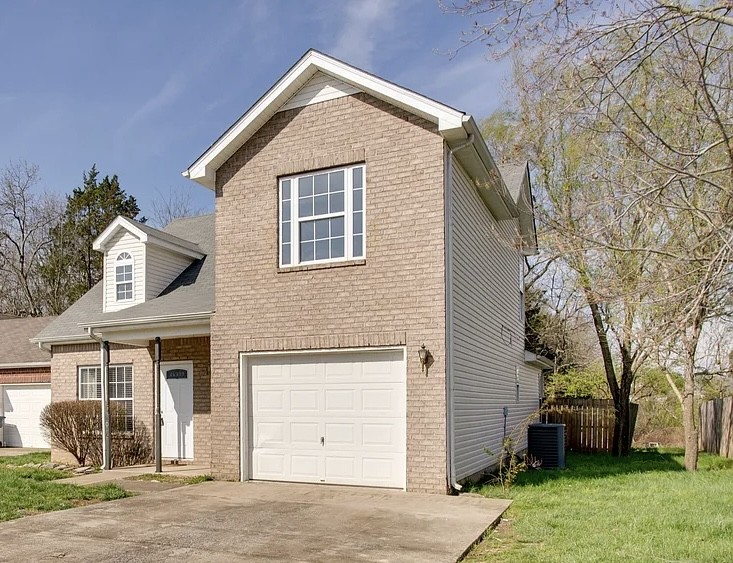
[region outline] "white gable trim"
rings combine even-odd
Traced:
[[[468,137],[463,126],[464,113],[318,52],[312,50],[307,53],[263,96],[182,174],[212,190],[215,186],[216,170],[230,157],[319,71],[364,92],[397,106],[437,124],[440,132],[447,139],[453,140]]]
[[[284,104],[277,110],[279,112],[306,106],[355,94],[360,92],[361,90],[336,78],[319,71],[315,73],[309,81]]]
[[[104,252],[107,248],[108,244],[114,235],[122,228],[134,236],[144,244],[153,244],[171,251],[180,254],[196,259],[202,259],[205,255],[200,250],[197,245],[188,241],[175,237],[176,242],[157,237],[139,228],[135,223],[124,217],[118,216],[97,238],[93,243],[93,249],[97,251]]]

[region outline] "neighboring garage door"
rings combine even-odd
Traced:
[[[406,482],[406,371],[403,350],[250,356],[246,361],[249,385],[248,404],[250,475],[252,479],[291,481],[405,488]]]
[[[51,392],[50,385],[7,385],[3,387],[2,400],[3,414],[5,418],[3,433],[3,446],[20,447],[45,448],[50,447],[41,434],[40,423],[40,414],[43,408],[51,402]]]

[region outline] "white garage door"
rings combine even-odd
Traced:
[[[2,403],[5,419],[3,431],[3,445],[13,447],[50,448],[41,433],[39,421],[41,410],[51,402],[51,392],[50,385],[5,385],[3,389]]]
[[[389,351],[307,354],[251,357],[247,359],[249,383],[248,403],[250,436],[249,457],[251,479],[258,479],[405,488],[406,481],[406,372],[403,350]]]

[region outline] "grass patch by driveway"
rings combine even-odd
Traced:
[[[172,483],[188,485],[196,484],[213,480],[212,475],[206,475],[184,476],[161,473],[149,473],[129,477],[125,480],[148,481],[166,483]]]
[[[0,458],[0,522],[36,513],[70,508],[95,502],[124,498],[129,494],[119,486],[111,484],[85,487],[74,485],[54,483],[54,480],[70,476],[69,472],[54,469],[21,467],[28,463],[45,463],[50,461],[50,454],[44,452]]]
[[[701,453],[699,472],[691,474],[683,470],[683,453],[679,450],[637,450],[627,459],[614,458],[605,454],[568,454],[567,460],[568,469],[530,471],[522,474],[507,496],[515,500],[498,529],[489,535],[469,553],[465,560],[470,563],[490,561],[509,562],[623,562],[634,561],[717,562],[730,561],[733,549],[733,461]],[[490,497],[503,496],[500,488],[484,485],[473,490]]]

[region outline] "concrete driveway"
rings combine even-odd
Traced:
[[[0,524],[0,561],[114,561],[125,562],[198,561],[318,561],[443,562],[454,561],[499,518],[510,502],[469,496],[449,497],[360,488],[256,482],[248,483],[210,482],[201,484],[63,511],[32,516]]]

